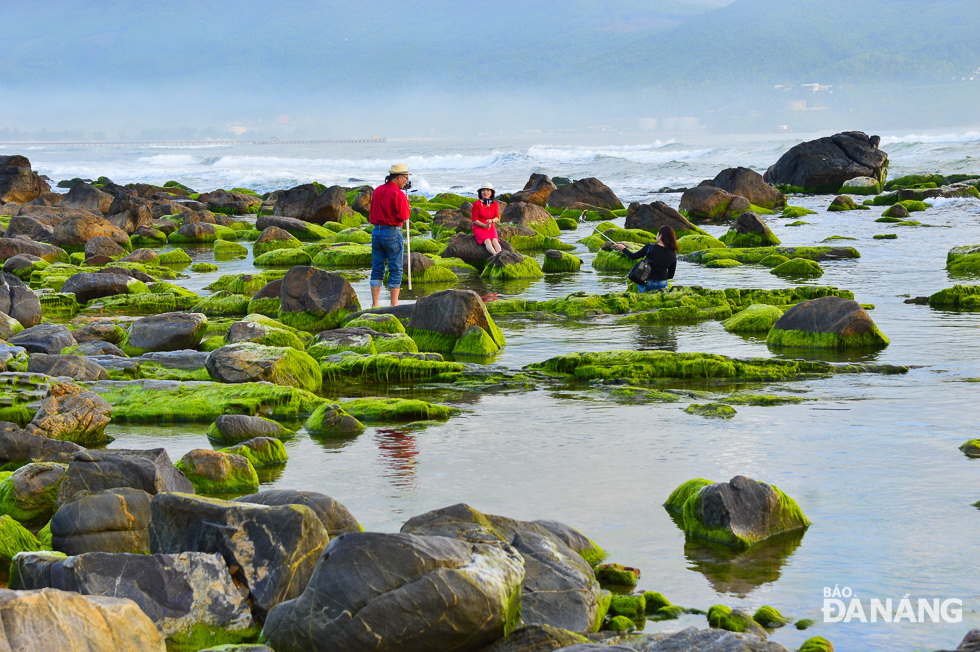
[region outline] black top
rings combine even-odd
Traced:
[[[676,266],[676,254],[667,248],[655,243],[649,243],[638,251],[634,253],[628,249],[624,249],[623,253],[627,255],[630,259],[637,260],[645,256],[650,261],[652,268],[651,274],[648,280],[656,280],[660,281],[664,280],[673,279]]]

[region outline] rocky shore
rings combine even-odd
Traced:
[[[521,297],[521,287],[541,277],[573,279],[583,264],[576,245],[594,253],[593,269],[626,272],[633,264],[611,244],[647,244],[664,224],[675,228],[685,262],[715,268],[761,267],[788,281],[818,278],[825,266],[860,260],[860,251],[837,242],[808,247],[784,246],[766,220],[805,219],[807,211],[790,203],[802,193],[837,194],[827,210],[883,210],[882,223],[906,223],[938,198],[980,198],[978,175],[887,177],[888,157],[864,132],[847,132],[792,147],[764,174],[732,167],[684,192],[676,210],[662,201],[624,205],[599,179],[562,180],[532,173],[525,187],[502,194],[502,252],[491,257],[470,235],[471,198],[448,193],[412,198],[411,279],[422,290],[416,303],[364,311],[354,288],[370,265],[370,188],[306,184],[261,195],[244,188],[198,192],[172,180],[159,186],[73,178],[56,193],[23,156],[0,156],[0,579],[1,638],[12,650],[466,650],[496,652],[543,650],[786,650],[768,637],[783,625],[805,630],[816,623],[767,605],[750,614],[723,604],[675,606],[667,588],[625,560],[611,560],[585,524],[519,520],[480,512],[463,502],[410,517],[397,532],[366,532],[343,500],[299,487],[268,488],[289,461],[284,442],[294,437],[343,440],[378,425],[444,423],[460,410],[400,390],[448,387],[478,390],[559,388],[613,395],[636,402],[677,402],[706,419],[732,418],[739,405],[772,405],[804,399],[746,390],[844,374],[906,374],[904,365],[810,361],[806,352],[881,350],[891,341],[847,288],[808,284],[781,289],[683,286],[643,295],[624,279],[622,291],[603,294],[572,292],[545,301]],[[722,549],[727,558],[790,554],[811,526],[805,507],[765,479],[737,475],[729,479],[690,478],[668,495],[647,497],[664,506],[688,542]],[[558,322],[646,325],[718,322],[728,331],[759,336],[778,357],[742,359],[718,354],[659,350],[571,351],[513,369],[490,363],[506,348],[509,326]],[[200,447],[175,460],[163,449],[114,449],[107,425],[206,423]],[[980,285],[957,285],[913,301],[937,307],[980,307]],[[256,271],[221,275],[202,293],[187,289],[184,280],[250,255]],[[946,262],[950,271],[980,272],[980,244],[955,242]],[[488,302],[457,283],[475,277],[507,285],[509,298]],[[704,618],[702,627],[643,634],[645,623],[683,617]],[[832,651],[832,641],[812,635],[800,651]],[[977,629],[957,649],[980,650]],[[216,263],[195,263],[191,254],[204,249]],[[705,225],[729,227],[719,239],[706,233]],[[961,447],[966,456],[978,456],[974,439]],[[562,234],[586,232],[574,246]]]

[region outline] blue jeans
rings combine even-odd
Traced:
[[[649,280],[638,286],[638,291],[642,293],[660,290],[664,289],[668,287],[668,280]]]
[[[404,248],[402,232],[399,227],[390,228],[385,226],[375,225],[372,230],[372,268],[370,282],[371,287],[382,287],[386,262],[389,270],[389,288],[397,288],[401,286],[403,270],[403,252]]]

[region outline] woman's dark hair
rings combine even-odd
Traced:
[[[672,227],[668,225],[664,225],[659,230],[658,234],[661,239],[662,245],[676,254],[679,250],[675,233]]]
[[[491,188],[479,188],[477,194],[479,199],[482,199],[482,192],[487,189],[490,193],[490,198],[488,199],[492,200],[495,199],[495,190]]]

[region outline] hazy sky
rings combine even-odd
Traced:
[[[502,0],[491,5],[455,0],[364,1],[358,2],[163,0],[150,4],[110,0],[97,9],[69,0],[50,0],[41,12],[34,3],[5,3],[5,63],[0,73],[0,140],[16,132],[84,132],[97,137],[161,137],[165,134],[346,137],[489,133],[530,129],[657,129],[687,116],[714,130],[766,130],[790,120],[816,128],[834,128],[856,116],[921,126],[971,123],[980,94],[980,15],[973,0],[866,0],[863,12],[842,0],[567,0],[557,4]],[[907,29],[911,9],[917,10],[916,29]]]

